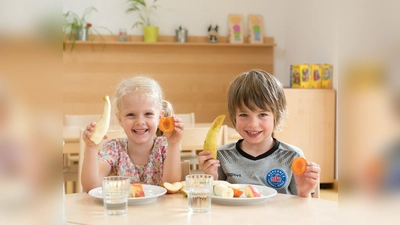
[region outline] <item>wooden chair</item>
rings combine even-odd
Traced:
[[[78,115],[72,115],[66,114],[65,117],[65,126],[76,127],[80,128],[84,128],[91,123],[97,121],[101,118],[101,115],[99,114]],[[74,155],[68,154],[67,158],[68,162],[67,163],[71,165],[72,164],[77,163],[79,160],[79,155]]]
[[[185,160],[181,162],[181,181],[185,181],[186,180],[186,176],[190,174],[190,162],[189,160]]]
[[[175,116],[179,117],[183,121],[184,125],[190,124],[194,124],[195,122],[195,113],[193,112],[189,113],[179,114],[175,114]]]
[[[76,192],[77,192],[90,191],[88,190],[83,190],[81,182],[81,176],[83,161],[84,159],[85,143],[82,138],[85,128],[82,128],[80,131],[80,143],[79,160],[78,179],[76,187]],[[122,137],[126,137],[124,130],[120,129],[122,130],[109,130],[107,133],[108,136],[108,140],[115,138]],[[103,145],[106,140],[103,140],[100,145],[101,146]],[[100,147],[99,150],[101,149]]]
[[[314,191],[316,192],[313,194],[312,193],[312,198],[318,198],[319,200],[320,196],[320,183],[318,183],[318,184]]]
[[[209,127],[206,126],[202,127],[198,127],[194,126],[192,127],[186,127],[184,130],[183,136],[181,140],[181,147],[182,151],[189,150],[195,150],[195,153],[191,155],[187,156],[181,154],[181,159],[184,160],[189,160],[191,165],[191,170],[199,170],[200,168],[198,164],[197,153],[197,151],[202,151],[203,149],[204,141],[208,132]],[[227,140],[227,125],[223,125],[221,128],[217,141],[217,146],[220,146],[224,144]]]

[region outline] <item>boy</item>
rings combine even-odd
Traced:
[[[280,82],[273,76],[262,70],[251,70],[240,75],[234,80],[229,89],[228,94],[228,106],[229,116],[236,130],[244,138],[237,142],[227,144],[218,148],[217,159],[212,159],[211,154],[206,149],[200,153],[198,159],[200,167],[206,174],[210,174],[214,176],[214,180],[225,180],[231,183],[251,184],[268,186],[275,189],[280,193],[290,194],[305,197],[311,197],[311,193],[319,183],[319,177],[320,169],[318,165],[312,162],[307,162],[307,168],[304,174],[300,175],[295,175],[291,169],[291,164],[294,158],[299,157],[304,157],[303,152],[299,148],[280,141],[272,137],[273,130],[279,130],[282,125],[284,117],[286,113],[286,100],[283,88]]]

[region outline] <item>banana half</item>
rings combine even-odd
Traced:
[[[208,151],[212,154],[213,159],[216,159],[217,153],[217,141],[219,132],[223,122],[226,116],[224,115],[220,115],[214,120],[207,133],[207,135],[204,142],[203,150]]]
[[[92,133],[91,137],[90,138],[96,145],[100,143],[103,139],[107,132],[109,128],[110,121],[111,115],[111,107],[110,100],[108,95],[106,95],[103,99],[105,103],[104,102],[104,107],[102,116],[96,123],[95,129]]]

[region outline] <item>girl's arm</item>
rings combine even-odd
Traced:
[[[100,148],[100,144],[96,145],[93,141],[90,140],[91,133],[94,129],[96,123],[91,123],[83,133],[83,139],[85,142],[85,148],[82,167],[81,176],[81,180],[82,186],[85,191],[88,191],[94,188],[102,186],[102,178],[106,176],[110,173],[111,169],[110,165],[104,161],[98,161],[98,152]],[[107,137],[105,135],[105,140]]]
[[[175,127],[173,132],[169,134],[165,134],[168,143],[167,150],[167,156],[163,163],[163,178],[162,178],[164,182],[169,182],[171,183],[181,181],[181,161],[180,156],[181,150],[180,141],[182,137],[184,128],[183,124],[180,118],[173,116],[175,123]]]

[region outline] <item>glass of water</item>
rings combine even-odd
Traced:
[[[211,208],[211,198],[213,186],[213,176],[205,174],[192,174],[186,176],[186,189],[188,196],[188,207],[190,212],[209,212]]]
[[[103,178],[102,183],[102,189],[104,206],[105,214],[110,215],[123,215],[127,213],[128,207],[128,198],[129,194],[130,180],[128,177],[116,176],[109,176]]]

